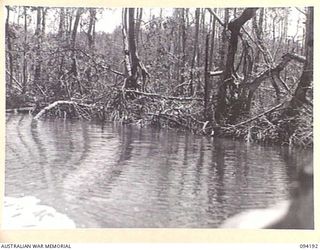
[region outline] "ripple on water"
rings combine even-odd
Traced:
[[[294,182],[296,163],[292,155],[298,158],[304,156],[304,152],[289,151],[285,148],[275,147],[266,147],[223,139],[209,138],[168,130],[161,130],[118,125],[111,123],[103,126],[83,121],[44,120],[36,122],[29,116],[14,115],[6,122],[6,172],[5,195],[10,197],[29,196],[36,196],[44,204],[52,208],[69,216],[80,227],[216,227],[226,218],[247,209],[263,208],[289,198],[290,183]],[[27,203],[33,206],[43,206],[33,197]]]

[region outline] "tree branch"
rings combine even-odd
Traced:
[[[225,23],[221,20],[220,19],[214,11],[210,8],[206,8],[209,12],[210,14],[214,16],[214,17],[219,23],[221,25],[224,27],[226,24],[223,24]]]
[[[255,120],[279,108],[287,102],[289,101],[286,100],[281,103],[269,109],[262,113],[247,120],[234,125],[231,125],[231,127],[236,127],[246,124]]]
[[[187,101],[194,101],[194,100],[198,101],[202,101],[202,99],[201,98],[183,97],[166,96],[158,94],[152,93],[142,92],[134,90],[126,89],[125,92],[139,94],[137,95],[142,95],[144,96],[157,98],[170,100]]]
[[[15,80],[13,81],[17,83],[15,84],[17,84],[19,88],[18,88],[21,92],[23,88],[21,83],[16,79],[12,76],[8,70],[6,70],[6,72],[12,80]]]
[[[291,60],[294,60],[301,63],[305,62],[305,58],[301,56],[294,54],[288,53],[282,56],[282,60],[274,67],[268,69],[259,74],[259,76],[249,83],[247,84],[248,88],[252,91],[255,91],[259,86],[262,81],[273,75],[277,74],[284,69]]]

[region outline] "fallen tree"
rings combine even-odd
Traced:
[[[56,101],[43,108],[42,110],[35,115],[34,119],[38,120],[39,119],[46,114],[55,109],[58,109],[58,112],[61,112],[60,108],[62,107],[60,106],[66,106],[71,107],[74,109],[73,110],[68,112],[75,112],[81,117],[87,120],[91,120],[91,114],[92,110],[95,106],[96,105],[91,105],[80,103],[78,103],[74,101],[69,101],[59,100],[61,101]],[[66,118],[68,114],[64,109],[63,112],[63,117]]]

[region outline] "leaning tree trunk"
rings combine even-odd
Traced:
[[[236,104],[238,97],[237,88],[239,87],[235,83],[235,78],[236,78],[234,70],[235,55],[236,55],[238,43],[238,37],[242,26],[255,15],[257,8],[246,8],[239,17],[232,20],[228,23],[228,30],[232,33],[229,41],[226,61],[223,74],[219,85],[218,94],[218,100],[216,112],[216,121],[219,123],[223,123],[227,122],[232,124],[240,113],[238,108],[232,109],[237,106]]]
[[[307,92],[310,88],[313,81],[313,29],[314,15],[314,11],[313,7],[309,7],[308,9],[306,23],[305,49],[306,59],[304,66],[302,75],[301,76],[297,87],[288,107],[290,109],[295,113],[295,110],[300,107],[304,104],[308,104],[309,102],[307,99]]]

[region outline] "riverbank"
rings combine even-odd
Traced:
[[[66,119],[74,119],[95,120],[100,122],[113,121],[119,122],[122,124],[134,124],[141,127],[148,126],[152,126],[160,128],[169,128],[190,131],[195,134],[200,134],[206,136],[233,138],[250,142],[285,145],[292,146],[305,147],[309,148],[313,146],[313,120],[312,111],[305,107],[300,108],[293,116],[284,116],[283,112],[286,103],[281,103],[265,111],[234,124],[218,125],[208,121],[203,115],[203,109],[201,101],[196,98],[162,97],[156,100],[150,92],[148,96],[142,95],[142,98],[129,99],[122,96],[110,96],[107,103],[92,103],[78,100],[66,101],[57,101],[50,103],[37,104],[32,107],[24,107],[13,109],[7,109],[5,112],[32,113],[36,119],[41,119],[45,117],[54,117]]]

